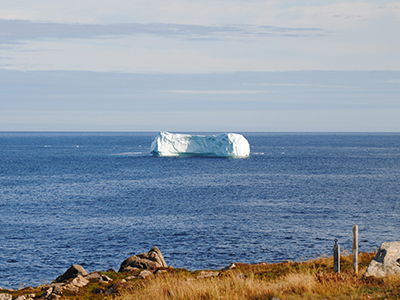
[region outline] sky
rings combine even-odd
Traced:
[[[381,0],[367,1],[338,1],[324,0],[306,1],[212,0],[197,1],[187,0],[155,1],[130,0],[96,1],[0,0],[0,131],[253,131],[291,131],[400,132],[400,57],[400,1]]]

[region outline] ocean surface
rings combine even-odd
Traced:
[[[251,156],[245,159],[191,157],[171,158],[150,156],[149,149],[152,138],[156,133],[13,133],[1,132],[0,137],[0,287],[15,288],[51,282],[74,263],[82,265],[88,271],[113,269],[118,270],[122,261],[131,255],[149,251],[154,245],[159,247],[170,266],[191,269],[219,269],[233,262],[255,263],[305,259],[332,254],[334,239],[338,239],[342,248],[351,251],[352,225],[359,225],[359,251],[375,251],[383,241],[399,240],[400,210],[400,134],[309,134],[243,133],[251,145]]]

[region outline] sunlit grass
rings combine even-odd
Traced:
[[[397,299],[400,291],[400,278],[390,277],[383,279],[363,278],[363,274],[369,263],[373,258],[374,254],[360,254],[359,273],[355,274],[352,270],[352,256],[342,257],[342,272],[338,274],[333,272],[333,258],[320,258],[301,263],[293,262],[288,262],[276,264],[262,264],[254,265],[238,264],[237,268],[225,272],[221,272],[220,276],[206,279],[195,279],[194,274],[182,273],[168,273],[161,277],[142,282],[142,286],[138,286],[128,292],[123,292],[116,299],[120,300],[147,299],[173,300],[188,299],[271,299],[275,298],[284,299],[369,299],[369,297],[378,298]]]
[[[91,299],[127,300],[144,299],[177,300],[206,299],[235,300],[248,299],[252,300],[273,299],[400,299],[400,278],[395,276],[381,279],[362,277],[365,271],[375,254],[371,253],[359,253],[359,271],[356,275],[352,269],[352,255],[342,256],[341,265],[341,274],[333,273],[333,257],[323,257],[303,262],[286,262],[270,264],[265,263],[252,265],[237,263],[235,268],[225,271],[220,271],[218,276],[206,278],[199,278],[200,271],[191,271],[184,269],[165,268],[166,272],[157,274],[145,279],[138,278],[139,270],[124,273],[112,272],[106,274],[114,280],[107,283],[103,283],[93,280],[78,292],[65,292],[60,299],[78,300]],[[29,290],[13,292],[13,300],[17,295],[27,294]],[[35,289],[36,294],[40,295],[39,288]]]
[[[311,292],[316,283],[315,277],[310,274],[290,274],[279,280],[267,283],[264,280],[256,278],[240,278],[236,272],[231,272],[231,274],[221,277],[212,278],[197,280],[182,280],[179,276],[159,278],[153,280],[143,289],[137,289],[132,292],[123,294],[119,299],[123,300],[134,299],[158,299],[162,300],[177,299],[230,299],[234,300],[245,299],[268,299],[271,297],[278,297],[287,294],[306,294]]]

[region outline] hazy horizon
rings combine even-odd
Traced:
[[[217,0],[213,1],[174,0],[167,3],[160,1],[135,1],[117,0],[112,3],[102,0],[92,2],[71,0],[53,2],[39,0],[32,3],[22,1],[0,2],[0,131],[214,131],[305,132],[400,132],[400,42],[396,28],[400,28],[400,3],[396,1],[350,0],[337,2],[330,0],[301,2],[268,0],[236,1]]]
[[[398,98],[400,87],[400,72],[390,71],[347,71],[243,72],[212,74],[139,74],[100,72],[64,71],[22,71],[0,70],[1,91],[2,109],[0,113],[0,131],[132,131],[213,132],[235,131],[242,132],[396,132],[400,130],[400,102]]]

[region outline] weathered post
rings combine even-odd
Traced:
[[[358,271],[358,225],[353,225],[353,242],[352,246],[353,258],[353,269],[356,274]]]
[[[334,239],[335,243],[333,250],[334,250],[334,272],[336,273],[340,273],[340,245],[336,242],[338,242],[338,239]]]

